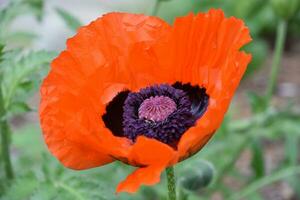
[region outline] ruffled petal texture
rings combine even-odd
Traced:
[[[177,19],[173,27],[158,18],[135,14],[121,13],[110,13],[81,28],[75,36],[67,41],[67,48],[52,63],[50,72],[43,82],[41,89],[40,120],[46,144],[52,153],[67,167],[74,169],[86,169],[103,165],[112,162],[116,159],[123,161],[139,168],[118,185],[117,191],[135,192],[142,184],[151,185],[159,182],[161,172],[167,167],[177,163],[193,154],[203,147],[220,125],[227,110],[232,97],[247,66],[251,59],[251,55],[238,51],[242,46],[251,40],[248,29],[241,20],[232,17],[226,18],[221,10],[212,10],[205,14],[191,14]],[[124,90],[137,91],[150,85],[164,83],[173,84],[177,81],[205,87],[209,98],[209,104],[206,112],[198,121],[196,126],[190,128],[181,138],[176,150],[169,146],[156,140],[142,136],[138,137],[135,143],[124,137],[116,137],[106,127],[102,119],[107,104],[120,92]]]
[[[198,120],[196,126],[189,129],[182,137],[178,145],[178,149],[180,160],[186,158],[200,150],[212,136],[215,131],[219,128],[236,89],[251,59],[251,55],[238,51],[242,46],[251,41],[249,30],[245,25],[243,21],[233,17],[225,18],[224,13],[220,10],[211,10],[206,14],[191,15],[177,19],[174,26],[173,36],[173,40],[181,42],[174,42],[175,56],[179,59],[177,68],[175,67],[178,71],[176,79],[182,81],[183,83],[188,82],[195,85],[199,85],[205,88],[209,98],[209,104],[207,109],[203,116]],[[189,38],[184,42],[184,38]]]
[[[142,184],[148,185],[152,185],[158,183],[160,179],[161,172],[168,166],[174,162],[174,158],[176,157],[176,153],[171,147],[156,140],[152,139],[143,136],[139,136],[136,142],[133,146],[130,151],[129,158],[129,163],[142,163],[143,165],[130,175],[122,182],[118,185],[117,192],[127,191],[126,192],[132,193],[136,192],[141,185]]]
[[[155,69],[157,60],[152,58],[151,47],[162,40],[169,31],[170,26],[158,18],[124,13],[110,13],[98,19],[87,26],[80,28],[77,35],[67,41],[67,49],[60,54],[52,63],[50,72],[42,84],[41,89],[40,120],[45,140],[50,150],[65,166],[75,169],[84,169],[99,166],[113,161],[115,157],[126,157],[130,151],[126,149],[130,143],[127,139],[114,137],[105,126],[101,117],[105,111],[106,104],[119,92],[125,88],[135,90],[141,87],[155,82],[159,76],[159,68]],[[154,73],[149,73],[150,69]]]

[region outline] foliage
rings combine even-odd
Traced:
[[[42,20],[43,14],[43,9],[44,1],[42,0],[11,0],[10,2],[9,0],[9,5],[0,10],[0,43],[10,44],[8,45],[13,46],[15,45],[18,46],[28,45],[32,40],[36,38],[36,34],[31,32],[23,31],[22,30],[11,32],[11,26],[15,20],[25,14],[34,14],[34,15],[38,21]]]
[[[45,151],[45,147],[43,144],[39,128],[35,126],[30,125],[14,133],[13,138],[17,160],[15,165],[18,175],[15,180],[13,180],[7,188],[1,200],[34,200],[38,199],[49,200],[55,199],[60,200],[76,199],[80,200],[85,199],[96,199],[111,200],[119,198],[114,193],[114,187],[111,186],[112,184],[116,186],[118,180],[122,180],[130,168],[120,167],[121,163],[116,163],[112,165],[105,167],[99,173],[99,170],[92,170],[80,172],[65,169],[62,165]],[[127,194],[120,195],[123,199],[130,199]]]
[[[1,73],[3,76],[2,84],[1,84],[3,95],[4,105],[5,109],[11,112],[6,114],[13,114],[11,115],[19,114],[30,111],[32,110],[30,108],[23,100],[28,98],[38,87],[40,83],[41,79],[47,71],[49,63],[49,61],[53,59],[55,55],[55,53],[43,51],[32,52],[24,54],[21,50],[14,50],[7,52],[3,55],[3,60],[0,66]]]

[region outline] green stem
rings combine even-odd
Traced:
[[[174,172],[174,168],[172,167],[168,167],[166,170],[168,185],[168,190],[169,200],[176,200],[176,184]]]
[[[5,112],[1,86],[0,84],[0,126],[1,144],[1,148],[2,156],[4,167],[4,169],[7,179],[13,179],[14,175],[11,162],[9,148],[10,144],[9,143],[9,133],[10,135],[8,124],[6,120],[4,118]]]
[[[9,132],[8,125],[6,121],[1,121],[0,127],[1,137],[2,156],[4,167],[4,168],[7,179],[13,179],[14,175],[12,167],[10,155],[9,150]]]
[[[154,7],[152,11],[152,15],[155,16],[157,16],[161,2],[161,0],[156,0],[155,3]]]
[[[268,83],[267,88],[266,94],[267,102],[269,103],[271,99],[275,89],[278,75],[279,72],[281,59],[285,43],[287,30],[287,23],[285,20],[281,20],[278,24],[277,28],[276,41],[275,45],[275,49],[272,66],[270,78]]]

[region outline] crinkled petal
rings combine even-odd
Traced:
[[[158,18],[141,15],[121,13],[110,13],[81,28],[75,36],[67,41],[67,49],[60,54],[51,64],[51,69],[41,87],[40,120],[45,140],[51,152],[66,166],[75,169],[84,169],[99,166],[111,162],[116,158],[128,156],[129,139],[116,137],[106,128],[102,120],[106,105],[117,93],[125,89],[135,89],[156,81],[158,68],[152,70],[152,67],[156,67],[157,60],[149,58],[152,53],[152,47],[164,37],[170,28],[170,26]],[[142,61],[146,56],[151,62]]]
[[[223,89],[220,90],[216,89],[211,93],[207,110],[203,116],[198,120],[196,126],[189,129],[182,137],[178,145],[178,149],[180,160],[187,157],[195,153],[201,149],[208,141],[213,135],[220,126],[227,111],[234,93],[244,73],[247,66],[252,57],[244,53],[237,52],[236,55],[237,57],[230,61],[232,66],[235,65],[236,69],[231,73],[233,74],[228,73],[226,79],[227,81]]]
[[[141,167],[137,169],[132,173],[123,181],[118,185],[117,190],[118,193],[121,192],[135,193],[139,188],[142,184],[147,185],[152,185],[156,184],[160,181],[160,177],[162,172],[165,168],[165,166],[157,165],[159,166],[153,165],[152,165],[145,167]]]
[[[197,122],[196,126],[189,129],[182,137],[178,146],[180,157],[185,158],[189,155],[196,152],[205,144],[220,125],[230,103],[232,97],[247,66],[251,59],[250,55],[239,51],[240,48],[251,40],[248,28],[244,25],[243,21],[232,17],[226,18],[222,10],[211,9],[208,13],[191,14],[176,19],[170,37],[169,43],[164,47],[165,49],[161,55],[165,61],[165,64],[173,66],[172,72],[175,76],[177,81],[184,83],[189,83],[206,88],[206,91],[209,96],[209,104],[206,112]]]
[[[171,165],[177,162],[177,155],[176,151],[169,146],[154,139],[151,139],[144,136],[139,136],[136,142],[132,147],[128,156],[129,163],[137,163],[143,166],[139,168],[127,177],[124,181],[120,183],[117,189],[117,192],[121,192],[124,191],[132,193],[137,191],[142,184],[147,185],[151,185],[155,184],[159,182],[161,173],[166,167]]]
[[[211,10],[206,14],[189,15],[177,19],[173,28],[158,18],[141,15],[121,13],[111,13],[103,16],[87,26],[81,28],[76,36],[68,40],[66,49],[53,61],[50,73],[43,83],[41,89],[40,119],[46,143],[51,151],[65,166],[75,169],[84,169],[102,165],[118,159],[133,165],[141,167],[123,181],[118,187],[117,191],[135,192],[141,184],[152,185],[159,181],[161,172],[167,167],[185,158],[201,149],[220,125],[234,93],[250,59],[251,55],[238,51],[244,44],[250,41],[249,31],[245,26],[242,21],[235,18],[225,18],[222,10]],[[167,145],[155,140],[140,136],[134,144],[126,138],[116,137],[106,128],[102,118],[107,104],[116,94],[125,89],[135,91],[150,85],[162,83],[173,84],[177,81],[205,87],[209,96],[209,105],[206,112],[198,121],[196,126],[191,128],[184,134],[179,142],[177,152]]]

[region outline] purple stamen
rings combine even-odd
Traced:
[[[182,90],[178,89],[166,84],[161,84],[141,89],[139,92],[135,92],[129,93],[124,103],[123,110],[124,108],[123,117],[123,128],[125,136],[134,142],[139,135],[143,135],[150,138],[154,138],[171,146],[175,145],[181,136],[189,127],[193,126],[196,120],[190,111],[191,109],[191,103],[186,93]]]
[[[171,114],[175,111],[177,107],[175,102],[170,98],[165,96],[153,96],[149,98],[144,100],[140,106],[138,111],[138,115],[140,119],[144,119],[149,120],[156,122],[162,121],[164,120]]]

